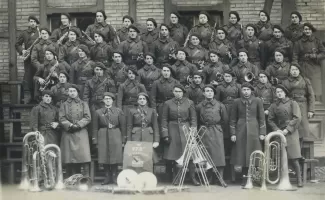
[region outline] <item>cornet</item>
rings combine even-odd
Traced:
[[[244,79],[246,82],[250,82],[254,80],[255,79],[255,75],[251,72],[247,72],[244,77]]]
[[[216,81],[219,83],[223,81],[224,80],[223,76],[224,75],[219,72],[217,72],[216,75]]]

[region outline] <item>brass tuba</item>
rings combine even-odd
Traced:
[[[255,75],[251,72],[247,72],[244,77],[244,79],[246,82],[250,82],[254,80],[255,79]]]
[[[49,144],[44,147],[44,138],[39,131],[35,132],[31,132],[26,134],[23,139],[23,147],[22,170],[22,177],[19,189],[25,190],[29,190],[35,192],[41,191],[39,184],[39,180],[42,178],[44,185],[47,190],[56,189],[64,189],[63,181],[61,159],[61,154],[60,149],[57,145],[53,144]],[[32,137],[35,137],[35,139],[31,140]],[[51,150],[49,149],[54,149],[55,151]],[[57,165],[54,164],[57,162]]]
[[[247,189],[253,189],[253,181],[261,181],[261,190],[267,190],[266,186],[266,182],[273,184],[279,183],[276,190],[289,191],[294,190],[290,182],[289,177],[288,162],[286,148],[287,143],[286,138],[281,132],[277,131],[268,134],[265,138],[265,153],[259,150],[255,151],[251,154],[250,159],[248,174],[246,177],[248,177],[247,182],[244,188]],[[277,176],[274,181],[270,179],[270,172],[277,172]],[[275,140],[271,142],[269,140],[274,139],[280,137],[281,143]]]

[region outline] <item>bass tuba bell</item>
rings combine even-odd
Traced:
[[[265,138],[265,152],[258,150],[253,152],[250,156],[250,160],[248,174],[246,177],[248,178],[245,186],[243,187],[246,189],[251,189],[254,187],[253,184],[254,181],[261,183],[261,190],[267,190],[266,183],[275,184],[279,183],[276,189],[284,191],[290,191],[294,190],[290,182],[289,175],[288,162],[286,148],[287,143],[286,138],[281,132],[276,131],[268,134]],[[276,177],[271,180],[270,175],[272,172],[276,174]],[[280,142],[277,141],[277,138],[280,138]]]
[[[250,82],[254,80],[255,79],[255,75],[251,72],[247,72],[244,77],[244,79],[246,82]]]

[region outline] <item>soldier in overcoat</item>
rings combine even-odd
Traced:
[[[288,78],[288,76],[290,68],[290,63],[285,61],[284,60],[284,56],[285,52],[283,49],[279,48],[277,48],[274,53],[274,62],[267,66],[265,72],[269,75],[271,83],[276,85],[278,83],[283,83],[281,82]],[[272,83],[275,82],[277,83]]]
[[[228,33],[224,28],[218,28],[216,31],[216,36],[214,40],[209,43],[209,50],[215,50],[219,52],[220,60],[222,63],[227,64],[230,66],[232,66],[238,62],[237,58],[237,54],[236,50],[235,45],[226,38]]]
[[[170,13],[170,22],[169,26],[170,30],[170,36],[173,40],[177,42],[179,46],[183,46],[185,41],[187,37],[189,32],[187,27],[182,24],[180,24],[179,20],[181,19],[181,15],[176,11],[174,11]]]
[[[113,27],[105,21],[107,18],[107,17],[104,10],[98,10],[96,13],[96,19],[95,23],[88,26],[85,32],[87,35],[94,39],[94,36],[95,32],[99,31],[103,33],[103,38],[105,42],[114,47],[116,47],[116,44],[114,43],[114,39],[116,36],[116,32],[115,32]]]
[[[65,71],[60,71],[58,74],[58,78],[59,82],[55,85],[51,87],[51,91],[53,94],[53,103],[56,107],[60,108],[60,105],[67,100],[68,96],[69,80],[69,74]]]
[[[260,19],[255,25],[257,29],[257,35],[258,39],[262,40],[263,41],[267,41],[271,38],[273,34],[273,30],[272,28],[273,26],[270,21],[270,17],[268,12],[264,10],[261,10],[259,13],[259,17]]]
[[[63,45],[69,40],[68,38],[68,34],[69,30],[73,28],[74,29],[77,31],[79,36],[81,36],[81,32],[79,28],[71,25],[71,17],[69,13],[61,13],[60,20],[60,22],[61,24],[59,28],[54,29],[50,38],[50,40],[59,45]]]
[[[227,32],[228,37],[227,35],[228,40],[234,44],[237,44],[235,43],[243,38],[243,35],[242,24],[239,24],[240,19],[241,19],[238,12],[236,11],[230,11],[229,14],[229,20],[228,24],[223,26],[223,27]]]
[[[175,63],[171,66],[172,70],[173,75],[174,73],[174,78],[178,80],[183,86],[190,84],[189,81],[192,77],[194,73],[198,71],[196,66],[186,60],[186,58],[188,55],[185,49],[183,48],[179,48],[176,52],[176,57],[177,59]]]
[[[325,48],[321,41],[316,37],[315,37],[314,33],[316,30],[312,24],[308,23],[303,24],[304,29],[303,36],[299,40],[295,42],[293,53],[293,62],[298,62],[301,67],[301,73],[307,77],[310,80],[316,95],[316,100],[320,100],[322,89],[321,65],[321,61],[325,58]]]
[[[119,86],[126,81],[128,76],[127,77],[128,71],[128,66],[124,64],[123,59],[123,55],[122,53],[118,51],[114,51],[113,54],[113,58],[112,56],[113,61],[111,67],[107,70],[107,74],[114,82],[116,87],[116,91],[118,91]]]
[[[254,65],[248,61],[248,57],[247,55],[248,53],[246,49],[242,49],[238,51],[239,55],[239,62],[232,68],[233,72],[235,75],[239,84],[244,84],[242,83],[246,82],[245,77],[247,74],[248,73],[253,73],[254,77],[256,78],[258,75],[259,70],[258,70],[257,66]]]
[[[228,120],[228,114],[226,109],[224,105],[215,99],[214,96],[216,93],[215,87],[212,85],[205,85],[204,88],[204,93],[205,99],[201,103],[197,105],[196,109],[197,113],[198,123],[199,126],[205,126],[207,129],[205,133],[202,138],[202,141],[206,148],[214,164],[217,168],[220,174],[221,178],[223,178],[223,174],[225,165],[226,165],[225,158],[224,139],[224,135],[223,124],[227,124]],[[215,176],[211,168],[209,173],[210,179]]]
[[[246,33],[244,37],[240,40],[236,42],[236,49],[237,51],[243,48],[247,50],[248,52],[248,61],[257,66],[260,70],[265,68],[264,64],[262,63],[261,62],[262,57],[264,50],[263,42],[256,37],[257,31],[257,30],[254,24],[247,24],[246,27]]]
[[[188,44],[185,48],[185,50],[187,53],[188,54],[187,59],[189,62],[197,66],[197,70],[203,70],[204,66],[204,65],[208,60],[209,56],[208,55],[208,50],[201,46],[200,41],[200,37],[197,33],[195,34],[190,35]]]
[[[154,53],[154,47],[153,43],[159,38],[159,34],[160,30],[156,28],[158,27],[157,24],[156,20],[152,18],[148,18],[146,22],[146,24],[147,30],[141,34],[141,40],[145,42],[148,46],[148,51],[152,53]],[[140,32],[141,31],[137,32],[140,33]]]
[[[269,107],[268,123],[272,129],[272,131],[277,131],[283,134],[286,138],[286,148],[289,161],[294,165],[295,171],[297,175],[297,183],[298,187],[303,187],[302,176],[299,161],[298,161],[301,157],[298,128],[301,120],[301,114],[299,106],[297,102],[289,98],[287,95],[289,95],[289,91],[282,85],[277,85],[276,90],[277,100]]]
[[[142,68],[138,71],[140,82],[141,83],[145,86],[146,90],[149,92],[151,91],[152,85],[154,82],[154,81],[159,79],[161,75],[161,69],[158,68],[154,65],[155,57],[153,54],[149,53],[147,54],[145,54],[145,63],[146,63],[143,68]]]
[[[55,49],[55,54],[58,55],[59,51],[58,45],[57,45],[50,40],[49,38],[51,34],[51,32],[46,28],[42,28],[40,29],[41,39],[37,43],[32,49],[31,56],[31,60],[33,67],[37,70],[41,67],[44,62],[45,58],[45,49],[47,49],[47,47],[50,47]]]
[[[235,144],[233,147],[231,158],[231,164],[234,165],[236,173],[241,171],[242,176],[247,174],[250,161],[250,154],[256,150],[262,150],[261,141],[264,140],[266,132],[265,116],[264,113],[263,103],[261,99],[253,96],[252,91],[253,93],[254,89],[252,85],[246,82],[241,85],[242,97],[235,100],[233,104],[229,122],[230,126],[231,139]],[[245,184],[245,179],[243,179],[242,185]]]
[[[59,51],[59,60],[60,62],[64,62],[64,61],[70,65],[70,66],[76,61],[79,59],[79,55],[78,52],[79,46],[81,43],[80,39],[79,41],[80,36],[78,30],[74,28],[70,28],[68,32],[68,40],[64,45],[60,46]]]
[[[128,30],[129,26],[133,24],[134,23],[134,19],[130,16],[129,15],[125,15],[125,17],[124,15],[122,19],[123,25],[123,27],[121,29],[117,30],[117,37],[119,38],[119,42],[122,42],[128,39],[129,37]]]
[[[198,34],[201,39],[201,44],[204,48],[208,49],[209,48],[209,44],[213,39],[215,39],[211,37],[214,31],[213,26],[212,28],[208,22],[211,18],[209,14],[205,11],[201,11],[199,14],[199,24],[195,25],[190,31],[190,35],[194,34]],[[212,40],[210,39],[212,38]]]
[[[176,51],[179,47],[177,42],[176,42],[170,37],[169,36],[170,32],[169,27],[165,24],[161,24],[160,29],[160,37],[156,40],[153,43],[153,52],[152,52],[156,58],[156,66],[161,69],[161,65],[165,63],[172,64],[175,62],[175,57]]]
[[[158,146],[159,146],[160,138],[158,122],[156,109],[151,108],[148,106],[149,100],[149,96],[145,93],[138,93],[138,107],[130,109],[130,113],[127,117],[127,141],[136,141],[151,142],[154,149],[153,154],[153,161],[155,164],[158,160],[156,151]]]
[[[135,107],[137,103],[138,94],[141,92],[147,93],[147,92],[144,85],[139,82],[136,78],[138,75],[136,66],[133,65],[128,67],[128,78],[124,83],[119,86],[117,94],[117,107],[121,109],[122,109],[126,116],[128,116],[130,108],[135,108]]]
[[[55,106],[51,104],[52,102],[52,98],[53,94],[52,92],[48,90],[44,90],[42,93],[42,101],[36,106],[32,108],[31,112],[30,121],[30,125],[31,131],[39,131],[42,135],[44,138],[44,145],[49,144],[54,144],[58,145],[59,143],[60,132],[59,117],[59,110]]]
[[[222,76],[224,72],[225,71],[229,70],[229,66],[222,63],[219,59],[219,53],[215,50],[210,50],[209,53],[209,62],[206,63],[205,66],[202,71],[204,78],[203,83],[206,84],[211,84],[215,86],[216,86],[219,84],[217,78],[218,80],[218,77]]]
[[[85,88],[86,81],[91,79],[92,78],[94,73],[95,63],[94,61],[90,60],[90,52],[87,46],[82,44],[78,46],[78,53],[79,59],[76,61],[71,65],[70,74],[70,81],[71,83],[79,85],[80,87],[81,93],[80,91],[80,96],[83,96],[84,86]]]
[[[161,133],[163,140],[166,144],[164,150],[164,159],[166,159],[168,164],[167,167],[169,168],[174,162],[174,180],[179,169],[176,165],[175,161],[181,157],[185,149],[185,146],[187,142],[185,134],[183,127],[197,129],[197,119],[195,107],[193,102],[187,98],[183,96],[185,92],[185,88],[181,85],[175,85],[173,90],[174,98],[170,100],[166,101],[163,107],[162,120],[162,133]],[[196,186],[200,185],[195,176],[195,166],[192,160],[188,165],[191,179],[192,183]],[[175,185],[178,183],[179,179],[175,181]]]
[[[140,69],[143,65],[143,58],[144,54],[148,53],[148,47],[147,43],[143,40],[142,41],[138,35],[140,33],[139,29],[135,26],[134,25],[130,25],[128,29],[129,36],[128,39],[120,43],[117,50],[123,54],[124,61],[126,65],[137,65],[138,69]]]
[[[78,95],[79,89],[78,85],[70,84],[68,91],[69,98],[63,103],[61,105],[59,112],[59,120],[60,124],[63,128],[60,147],[62,154],[62,163],[66,164],[68,177],[80,172],[81,167],[83,167],[83,175],[89,177],[89,163],[91,160],[90,151],[90,147],[88,134],[87,127],[91,120],[91,116],[88,104],[87,102],[81,100]]]
[[[274,61],[274,55],[275,49],[279,48],[283,49],[284,53],[284,61],[288,62],[292,62],[293,43],[289,40],[284,37],[284,31],[281,26],[277,25],[274,25],[273,28],[273,35],[271,39],[265,42],[263,53],[264,54],[263,57],[264,66],[267,66]]]
[[[200,72],[195,72],[193,75],[193,80],[191,84],[187,86],[186,87],[186,94],[185,96],[194,102],[195,106],[197,105],[204,100],[205,96],[204,95],[204,90],[203,90],[205,85],[203,82],[203,74]]]
[[[300,13],[297,11],[293,11],[290,16],[291,16],[291,23],[285,30],[285,34],[284,32],[285,37],[294,43],[295,42],[299,40],[303,35],[303,24],[299,23],[302,21],[302,17]]]
[[[39,21],[35,16],[31,15],[28,18],[28,22],[29,24],[28,29],[24,30],[19,36],[15,45],[16,50],[20,56],[24,56],[29,53],[29,57],[24,58],[24,87],[25,85],[24,90],[26,90],[30,92],[30,96],[31,96],[30,102],[34,102],[34,90],[33,77],[38,69],[36,67],[32,65],[31,61],[31,57],[32,49],[36,44],[36,43],[40,41]],[[24,44],[24,48],[23,50],[23,46]]]
[[[284,80],[282,84],[288,89],[290,98],[297,102],[300,108],[301,114],[301,122],[298,129],[299,135],[299,139],[301,143],[302,148],[303,139],[308,138],[310,134],[309,125],[309,119],[313,117],[315,112],[315,99],[314,92],[313,88],[309,79],[301,75],[301,70],[299,65],[293,62],[290,67],[290,73],[288,79]]]
[[[94,36],[96,44],[97,45],[92,46],[90,50],[90,59],[96,62],[102,62],[107,68],[110,67],[112,60],[111,62],[112,57],[113,47],[104,40],[104,33],[100,31],[95,31]]]
[[[124,114],[122,110],[114,106],[115,94],[106,91],[103,95],[103,101],[105,106],[99,109],[94,113],[93,133],[93,144],[97,145],[98,153],[98,162],[104,165],[105,174],[105,178],[101,185],[106,185],[112,182],[116,184],[118,172],[118,164],[121,164],[123,159],[122,148],[126,141],[126,123]]]

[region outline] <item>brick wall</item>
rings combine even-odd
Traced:
[[[201,6],[217,5],[215,4],[223,3],[223,0],[172,0],[172,3],[176,5],[187,6],[198,6],[203,5]]]
[[[302,14],[303,20],[303,21],[307,21],[312,23],[317,29],[321,30],[325,30],[325,0],[296,0],[297,2],[297,7],[298,11]]]
[[[123,16],[128,14],[128,0],[105,0],[105,11],[108,17],[107,22],[108,23],[114,26],[116,29],[117,31],[122,25],[122,20]]]
[[[75,7],[82,7],[87,6],[96,5],[97,0],[68,0],[70,1],[64,0],[48,0],[48,4],[47,2],[48,7],[66,8]]]
[[[162,0],[150,0],[152,1],[144,0],[138,0],[137,3],[137,22],[140,23],[145,23],[147,18],[154,18],[157,22],[159,24],[163,23],[164,19],[164,1]]]

